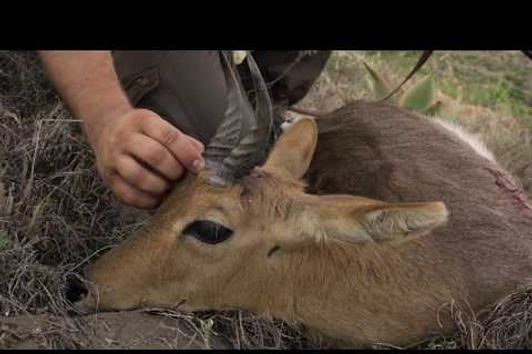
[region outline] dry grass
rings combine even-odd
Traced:
[[[104,186],[94,167],[94,157],[84,138],[78,122],[67,111],[44,78],[41,67],[34,53],[24,52],[0,52],[0,75],[3,79],[0,94],[0,174],[3,186],[0,201],[0,311],[2,316],[54,314],[58,325],[67,322],[69,305],[64,296],[66,279],[93,257],[121,240],[143,224],[149,214],[124,207]],[[164,317],[185,316],[202,335],[201,321],[208,320],[213,322],[213,327],[225,333],[235,347],[242,348],[302,348],[305,342],[294,329],[282,323],[263,320],[243,311],[236,311],[219,314],[205,313],[192,317],[165,311],[158,314]],[[77,330],[61,331],[50,330],[50,337],[39,336],[40,346],[58,348],[84,347],[84,342],[74,334],[82,324],[77,323]]]
[[[128,235],[148,218],[150,214],[125,208],[104,186],[94,167],[94,157],[85,140],[78,122],[70,115],[45,79],[35,54],[30,52],[0,52],[0,176],[0,314],[6,318],[17,318],[22,315],[46,316],[47,330],[39,332],[36,345],[49,348],[77,348],[92,347],[89,324],[68,316],[69,306],[64,296],[65,279],[94,257]],[[307,341],[301,334],[301,328],[278,321],[267,321],[245,311],[209,312],[186,314],[164,310],[150,310],[161,318],[178,319],[180,336],[202,343],[205,348],[214,346],[209,340],[213,333],[224,337],[232,348],[295,348],[326,347],[324,343]],[[452,308],[459,330],[452,338],[436,338],[419,346],[426,348],[531,348],[531,291],[525,290],[508,296],[493,309],[477,317],[467,311]],[[459,120],[474,132],[481,134],[498,157],[523,183],[532,195],[531,135],[517,120],[507,114],[500,116],[496,110],[473,106]],[[360,60],[365,53],[338,53],[302,106],[328,111],[354,98],[370,98]],[[22,331],[0,323],[0,347],[6,347],[24,340]],[[129,347],[129,343],[110,343],[107,347]],[[170,342],[169,347],[178,347]]]
[[[79,124],[73,121],[44,79],[36,57],[33,53],[21,53],[1,52],[0,57],[0,74],[3,78],[2,83],[0,114],[1,168],[5,194],[0,211],[0,228],[6,235],[1,251],[0,268],[3,272],[0,282],[2,314],[51,312],[63,314],[66,303],[62,295],[65,275],[93,251],[102,245],[111,244],[116,240],[116,231],[119,220],[114,201],[99,180],[92,165],[92,156],[79,129]]]

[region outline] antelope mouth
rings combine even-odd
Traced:
[[[71,315],[84,315],[96,312],[97,308],[94,299],[92,286],[86,281],[78,276],[74,275],[68,277],[65,292],[65,297],[70,306],[67,312]]]
[[[76,316],[81,316],[88,315],[100,312],[111,312],[132,311],[139,310],[147,312],[175,311],[192,312],[198,309],[189,305],[187,299],[181,299],[173,304],[159,305],[150,304],[148,300],[142,300],[134,305],[121,308],[107,307],[101,307],[99,301],[98,290],[96,286],[89,282],[76,277],[72,277],[68,279],[65,296],[70,306],[67,311],[69,315]]]

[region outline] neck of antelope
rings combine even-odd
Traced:
[[[371,341],[382,339],[383,333],[374,332],[374,328],[383,328],[402,340],[413,340],[429,326],[436,323],[435,319],[436,313],[443,303],[456,295],[457,284],[449,271],[449,277],[441,276],[434,267],[436,255],[430,245],[414,241],[406,247],[383,246],[376,244],[347,244],[340,241],[328,240],[325,244],[309,246],[304,249],[279,255],[277,260],[273,259],[268,271],[271,281],[255,282],[255,290],[247,298],[246,306],[258,312],[289,321],[304,323],[307,327],[333,337],[349,339],[349,333],[357,332],[360,338],[366,338]],[[412,257],[416,257],[417,262],[412,262]]]

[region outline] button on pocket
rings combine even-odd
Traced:
[[[149,81],[146,77],[142,76],[139,76],[135,81],[136,84],[142,87],[145,87],[149,85]]]
[[[160,81],[159,74],[159,70],[157,66],[152,66],[140,72],[125,78],[122,81],[122,85],[132,105],[134,106],[145,96],[152,91],[159,85]]]

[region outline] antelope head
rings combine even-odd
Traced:
[[[348,195],[334,195],[322,196],[306,194],[303,178],[312,160],[318,137],[317,123],[312,119],[304,118],[291,125],[278,139],[265,162],[254,166],[263,152],[270,130],[272,113],[268,95],[251,55],[247,58],[256,86],[256,110],[243,97],[240,83],[233,74],[230,64],[226,65],[231,97],[226,120],[206,150],[207,168],[197,175],[190,174],[178,184],[154,217],[138,232],[97,260],[87,271],[89,294],[79,303],[81,308],[122,310],[145,306],[170,307],[180,306],[185,310],[243,308],[283,316],[299,292],[310,285],[319,287],[329,267],[335,267],[334,253],[327,251],[329,246],[352,249],[370,244],[377,248],[383,244],[406,242],[425,234],[446,221],[446,208],[442,202],[391,203]],[[239,117],[244,114],[254,115],[257,119],[247,135],[241,138]]]

